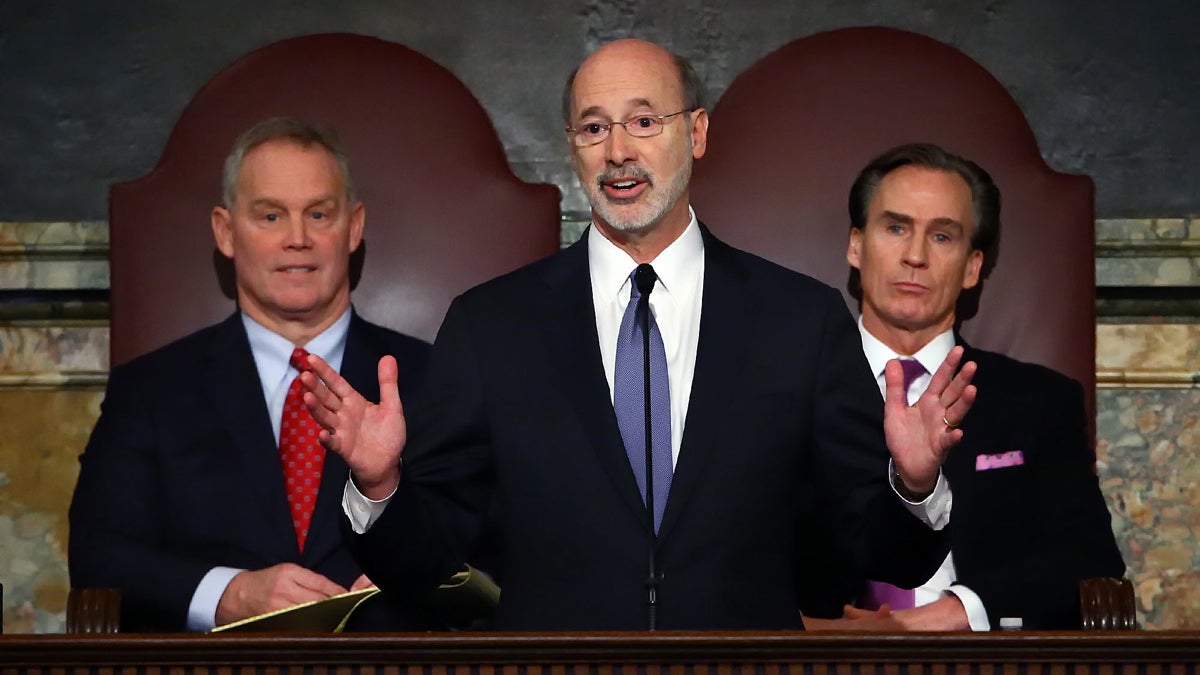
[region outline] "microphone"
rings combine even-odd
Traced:
[[[657,279],[657,275],[652,266],[646,262],[636,267],[634,280],[641,296],[648,301],[648,297],[653,289]]]
[[[662,576],[657,572],[655,549],[657,541],[657,535],[655,527],[655,510],[653,458],[651,375],[650,359],[649,298],[657,280],[657,274],[649,263],[638,264],[634,274],[634,281],[640,294],[639,304],[637,308],[639,322],[641,326],[643,342],[645,435],[646,502],[648,521],[650,530],[649,565],[649,573],[646,581],[648,594],[648,616],[649,630],[656,630],[657,588]]]

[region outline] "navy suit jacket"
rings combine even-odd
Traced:
[[[959,582],[974,590],[984,603],[994,628],[1001,617],[1022,617],[1024,629],[1077,629],[1081,622],[1078,587],[1079,579],[1102,576],[1123,577],[1126,568],[1113,536],[1110,517],[1093,468],[1094,456],[1088,441],[1082,390],[1077,382],[1053,370],[966,346],[965,359],[979,364],[974,380],[978,390],[977,400],[961,426],[965,436],[943,467],[954,493],[951,544]],[[988,456],[1019,452],[1024,463],[984,470]]]
[[[1078,629],[1081,623],[1078,587],[1080,579],[1103,576],[1122,577],[1126,569],[1111,529],[1110,517],[1093,468],[1094,457],[1088,441],[1082,390],[1077,382],[1051,369],[971,347],[960,340],[965,349],[963,362],[973,361],[979,366],[973,380],[979,394],[962,424],[963,440],[952,450],[943,468],[953,493],[951,544],[958,582],[976,592],[986,608],[991,626],[997,629],[1000,617],[1021,617],[1025,629],[1055,630]],[[805,574],[823,580],[803,602],[805,611],[816,616],[841,616],[841,604],[854,601],[868,575],[856,574],[844,561],[822,567],[811,566]],[[1022,463],[986,468],[996,456],[1019,452]],[[808,534],[812,542],[832,537],[828,531]]]
[[[299,551],[288,511],[278,448],[244,326],[238,314],[112,370],[100,417],[81,459],[81,471],[70,510],[69,568],[73,587],[115,587],[122,593],[122,629],[126,631],[183,631],[191,597],[204,575],[215,566],[258,569],[289,561],[313,570],[348,588],[362,572],[341,538],[341,496],[349,471],[337,454],[327,453],[313,520],[303,553]],[[406,402],[420,384],[427,363],[428,344],[370,323],[354,314],[349,327],[341,372],[367,399],[378,400],[377,360],[390,353],[399,361],[401,395]],[[396,616],[397,627],[406,627],[409,618]]]
[[[410,419],[410,441],[398,491],[379,519],[355,544],[366,571],[386,591],[404,593],[434,585],[468,555],[494,496],[505,550],[499,570],[505,584],[495,626],[502,629],[643,629],[648,627],[646,578],[652,535],[618,429],[598,345],[585,239],[560,253],[469,291],[453,302],[435,344],[421,412]],[[902,584],[923,582],[945,554],[944,539],[906,511],[887,483],[888,453],[882,436],[882,405],[858,343],[857,330],[838,293],[821,283],[727,246],[704,230],[706,264],[697,359],[681,449],[655,549],[659,573],[657,624],[661,629],[736,629],[801,627],[795,591],[797,561],[829,552],[796,545],[805,479],[812,476],[841,535],[835,545],[858,563]]]

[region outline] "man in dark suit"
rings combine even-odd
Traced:
[[[861,171],[850,192],[851,227],[847,258],[855,272],[850,288],[861,301],[860,333],[864,351],[883,392],[884,364],[899,357],[913,373],[906,395],[912,401],[921,395],[930,376],[956,344],[965,348],[964,357],[978,365],[974,380],[980,392],[969,414],[959,422],[965,438],[943,466],[953,490],[951,551],[936,574],[913,592],[899,593],[883,584],[870,583],[864,603],[869,610],[888,604],[879,614],[847,608],[849,627],[870,625],[917,630],[984,630],[1001,627],[1001,618],[1019,619],[1024,629],[1067,629],[1080,627],[1078,583],[1081,578],[1124,575],[1124,564],[1111,532],[1110,519],[1093,467],[1080,384],[1052,370],[968,346],[955,332],[961,294],[977,287],[995,263],[999,233],[1000,194],[989,175],[976,164],[931,144],[912,144],[889,150]],[[848,623],[835,621],[831,627],[846,628]],[[851,586],[861,588],[861,578],[851,580]]]
[[[405,394],[410,396],[423,377],[429,350],[425,343],[369,323],[354,313],[350,301],[349,257],[361,240],[365,214],[355,195],[344,151],[332,134],[291,119],[277,118],[259,123],[240,135],[225,165],[224,204],[212,211],[212,227],[219,250],[234,261],[239,311],[229,318],[113,370],[99,420],[81,460],[81,472],[70,511],[69,564],[73,586],[114,587],[122,593],[122,628],[127,631],[203,630],[269,611],[371,585],[345,546],[339,531],[340,502],[349,471],[341,458],[312,444],[280,442],[281,428],[311,422],[297,394],[287,395],[298,372],[290,360],[298,347],[323,356],[370,399],[378,400],[376,365],[385,354],[397,358],[405,375]],[[401,607],[377,607],[366,613],[373,627],[408,628],[409,618]]]
[[[700,84],[687,62],[646,41],[622,40],[600,47],[571,77],[564,96],[564,115],[574,165],[592,206],[593,225],[579,243],[554,256],[471,290],[453,302],[436,341],[422,407],[412,416],[409,448],[393,363],[380,364],[381,405],[369,405],[341,378],[314,358],[314,372],[302,376],[324,444],[345,457],[354,475],[345,502],[363,565],[388,593],[427,588],[466,558],[492,495],[498,500],[505,551],[498,629],[736,629],[800,627],[793,572],[800,558],[826,554],[796,546],[804,477],[817,476],[825,512],[843,535],[836,544],[858,563],[899,583],[918,584],[940,561],[945,492],[938,466],[961,433],[942,422],[965,415],[974,394],[968,365],[952,382],[953,356],[917,407],[890,400],[884,422],[849,315],[834,289],[723,244],[698,223],[687,202],[691,164],[705,153],[709,119],[699,100]],[[644,388],[643,354],[654,371]],[[889,487],[889,445],[895,470]]]

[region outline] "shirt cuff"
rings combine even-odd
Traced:
[[[211,631],[215,626],[215,614],[220,600],[229,584],[235,576],[246,570],[229,567],[214,567],[205,575],[197,586],[189,605],[186,627],[192,631]]]
[[[967,587],[959,584],[954,584],[949,587],[946,592],[957,596],[965,609],[971,631],[990,631],[990,623],[983,602],[976,593]]]
[[[889,459],[888,475],[890,485],[907,510],[936,532],[943,529],[949,524],[952,501],[952,493],[949,484],[940,468],[935,488],[922,502],[912,502],[907,499],[897,490],[894,480],[896,474],[893,460]]]
[[[364,534],[374,523],[383,512],[387,505],[395,494],[395,490],[385,498],[378,501],[369,499],[358,490],[352,479],[348,478],[344,490],[342,502],[343,511],[351,523],[353,531],[357,534]]]

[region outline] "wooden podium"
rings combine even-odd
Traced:
[[[709,633],[478,633],[311,636],[162,635],[0,636],[0,675],[280,675],[285,674],[398,675],[1193,675],[1200,665],[1200,632],[1128,632],[899,634]]]

